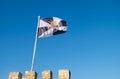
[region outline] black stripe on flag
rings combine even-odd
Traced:
[[[62,30],[58,30],[54,32],[53,31],[53,35],[61,34],[67,32]]]
[[[38,28],[38,36],[40,36],[45,32],[49,30],[49,28],[47,27],[42,27]]]
[[[60,26],[67,26],[67,22],[63,20],[62,19],[59,23]]]
[[[42,20],[50,24],[53,20],[53,18],[43,18]]]

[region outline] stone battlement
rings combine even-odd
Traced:
[[[7,79],[37,79],[37,72],[33,71],[26,71],[25,74],[25,76],[21,76],[23,75],[19,72],[10,72],[9,74],[9,78]],[[58,79],[70,79],[70,70],[59,70],[58,73]],[[42,70],[42,79],[53,79],[52,76],[52,71],[48,70],[44,70],[43,72]]]

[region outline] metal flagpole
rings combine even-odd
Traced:
[[[36,51],[37,38],[38,31],[38,27],[40,24],[40,16],[38,16],[38,23],[36,31],[36,35],[35,39],[34,46],[33,54],[31,67],[31,71],[33,71],[34,67],[34,63]]]

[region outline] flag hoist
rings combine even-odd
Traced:
[[[34,62],[36,51],[36,47],[38,37],[39,38],[47,37],[59,34],[65,33],[67,30],[67,25],[66,21],[62,19],[57,17],[45,18],[40,18],[40,16],[38,16],[38,22],[37,26],[35,39],[34,46],[33,54],[31,67],[31,71],[33,71],[34,67]]]

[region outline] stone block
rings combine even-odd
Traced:
[[[42,71],[42,79],[52,79],[52,72],[49,70],[46,70]]]
[[[26,71],[25,73],[25,77],[22,78],[24,79],[37,79],[37,73],[33,71]]]
[[[70,70],[59,70],[58,73],[58,79],[70,79]]]
[[[22,74],[19,72],[10,72],[9,75],[9,79],[22,79]]]

